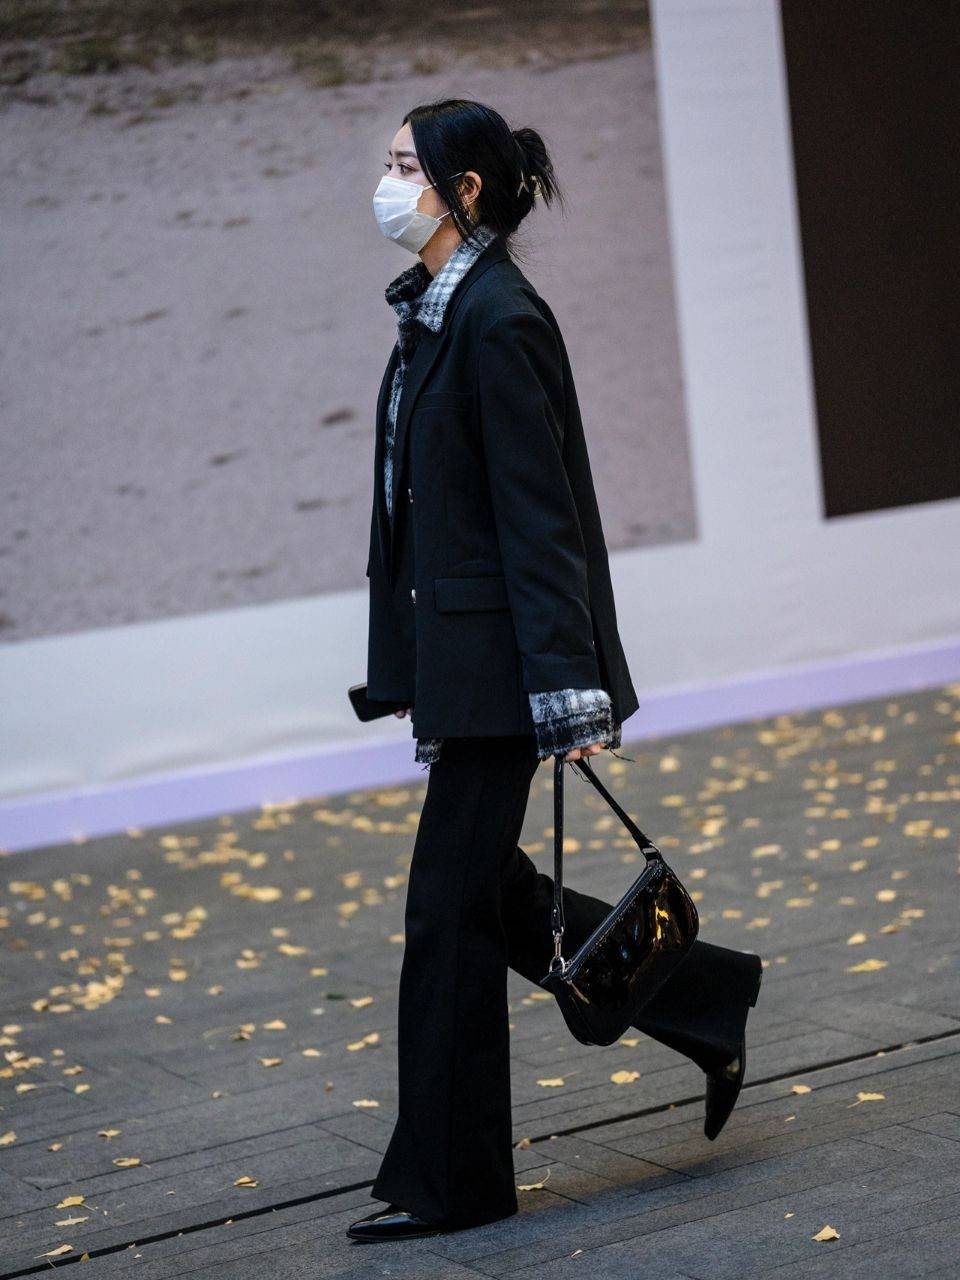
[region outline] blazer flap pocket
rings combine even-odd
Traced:
[[[469,392],[439,391],[426,391],[420,393],[417,399],[417,403],[422,406],[439,406],[456,409],[469,409],[474,396]]]
[[[472,577],[447,577],[434,579],[435,606],[438,612],[503,609],[510,608],[503,574]]]

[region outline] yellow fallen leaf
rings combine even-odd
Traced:
[[[50,1258],[54,1257],[61,1256],[72,1251],[74,1247],[70,1244],[64,1244],[50,1251],[45,1252],[34,1256],[41,1257],[46,1257]]]
[[[847,939],[847,945],[857,945],[867,941],[867,935],[862,932],[856,932]]]
[[[118,1157],[111,1162],[118,1167],[125,1168],[139,1166],[141,1162],[140,1158],[134,1157]]]
[[[366,1108],[379,1107],[379,1102],[371,1099],[361,1099],[352,1101],[354,1106]]]
[[[544,1188],[545,1184],[549,1177],[550,1170],[548,1170],[546,1175],[542,1181],[530,1184],[517,1184],[517,1191],[530,1191]]]
[[[610,1076],[611,1083],[620,1084],[631,1083],[640,1077],[640,1071],[618,1070]]]
[[[258,1059],[263,1067],[267,1068],[274,1067],[282,1064],[284,1061],[282,1057],[270,1058],[264,1058],[262,1057]]]
[[[7,1146],[12,1144],[16,1139],[16,1133],[14,1130],[10,1130],[0,1135],[0,1146]]]
[[[69,1217],[65,1219],[55,1221],[55,1226],[60,1227],[67,1227],[81,1223],[88,1220],[88,1215],[80,1216]]]
[[[875,971],[887,966],[888,961],[872,958],[863,961],[859,964],[847,967],[846,971],[851,973]]]
[[[286,1030],[287,1024],[281,1019],[276,1019],[263,1024],[263,1029],[270,1030]]]
[[[355,1008],[361,1008],[373,1003],[373,996],[363,996],[365,997],[350,998],[349,1003]]]
[[[348,1044],[347,1046],[348,1050],[353,1051],[364,1048],[368,1044],[376,1044],[379,1040],[379,1033],[375,1032],[370,1032],[359,1040]]]
[[[826,1241],[840,1239],[839,1233],[835,1228],[829,1225],[825,1225],[822,1229],[811,1238],[817,1241]]]
[[[886,1095],[878,1092],[870,1092],[858,1091],[857,1096],[857,1101],[848,1105],[855,1106],[864,1102],[885,1100]]]
[[[798,1094],[807,1094],[812,1091],[810,1086],[798,1083],[791,1086],[791,1092]]]
[[[558,1087],[564,1085],[565,1081],[563,1077],[556,1077],[554,1078],[542,1078],[537,1080],[538,1084],[544,1087]]]
[[[282,897],[282,892],[279,888],[271,886],[258,886],[249,888],[248,896],[259,902],[273,902]]]
[[[760,846],[753,849],[751,856],[757,858],[774,855],[782,851],[781,845],[774,843]]]
[[[57,1209],[75,1207],[84,1204],[85,1197],[82,1195],[73,1195],[64,1198],[55,1206]]]
[[[122,1132],[118,1129],[111,1128],[97,1131],[97,1136],[99,1136],[110,1139],[117,1136]]]
[[[239,1187],[251,1188],[259,1185],[258,1181],[247,1175],[244,1175],[234,1181],[234,1186]]]

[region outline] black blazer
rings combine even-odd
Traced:
[[[398,410],[393,458],[392,529],[383,492],[385,420],[398,349],[395,345],[384,373],[377,404],[374,491],[367,572],[370,582],[367,685],[369,697],[412,702],[414,737],[482,736],[533,732],[529,691],[604,687],[611,696],[614,718],[621,723],[639,706],[619,637],[606,549],[572,373],[561,334],[552,312],[497,238],[485,248],[453,290],[440,333],[423,328],[406,373]]]

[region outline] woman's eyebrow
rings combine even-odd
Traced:
[[[406,157],[410,157],[416,160],[417,158],[416,153],[409,151],[399,150],[395,153],[397,158],[402,156]],[[392,151],[388,147],[387,154],[388,156],[393,155]]]

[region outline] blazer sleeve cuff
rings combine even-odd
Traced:
[[[614,724],[610,696],[603,688],[569,688],[528,693],[537,741],[538,758],[543,759],[556,754],[564,754],[571,749],[599,742],[609,746],[619,745],[620,727]]]

